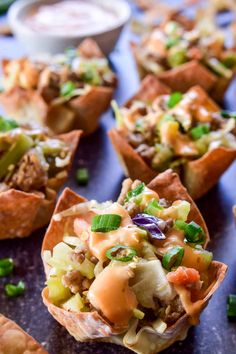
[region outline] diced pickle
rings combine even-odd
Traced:
[[[49,297],[51,301],[55,304],[57,304],[66,300],[70,297],[71,294],[69,288],[65,288],[62,283],[60,278],[55,276],[52,276],[48,279],[47,284],[49,292]]]

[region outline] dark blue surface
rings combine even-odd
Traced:
[[[199,206],[208,225],[211,236],[210,249],[214,251],[214,258],[229,264],[229,269],[226,279],[201,316],[201,324],[190,330],[187,339],[170,347],[163,353],[188,354],[232,354],[236,353],[236,323],[230,323],[226,316],[226,301],[228,293],[236,293],[236,242],[235,227],[232,212],[232,205],[236,203],[236,164],[234,163],[214,189],[198,202]],[[25,280],[27,287],[27,292],[23,297],[15,299],[7,299],[3,293],[3,286],[7,280],[0,278],[0,312],[16,321],[29,333],[42,343],[50,354],[92,354],[127,354],[131,352],[121,347],[102,343],[96,344],[77,343],[48,313],[41,300],[40,294],[45,282],[40,255],[40,249],[44,231],[36,233],[26,240],[0,241],[0,258],[11,256],[15,259],[17,266],[11,281],[16,282],[20,279]],[[110,111],[102,117],[100,129],[92,136],[82,140],[74,164],[74,170],[67,184],[77,192],[86,197],[104,201],[110,199],[115,199],[119,192],[123,176],[120,165],[105,133],[114,125],[114,120]],[[117,102],[122,103],[136,91],[139,82],[129,47],[130,34],[128,28],[123,34],[115,51],[110,57],[119,77],[119,85],[116,95]],[[20,45],[12,38],[0,38],[0,57],[17,57],[25,53]],[[79,166],[88,166],[91,177],[87,187],[78,188],[74,176],[74,171]],[[234,82],[227,94],[225,104],[228,109],[236,110],[236,86]]]

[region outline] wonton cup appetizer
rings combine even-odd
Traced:
[[[79,140],[81,132],[77,131],[51,138],[45,131],[39,130],[28,130],[24,128],[17,128],[14,122],[1,119],[0,124],[1,131],[0,136],[0,233],[0,239],[29,236],[33,231],[49,223],[52,214],[56,203],[57,192],[64,183],[67,178]]]
[[[70,334],[80,341],[99,340],[120,344],[140,354],[154,354],[169,346],[177,340],[185,339],[189,326],[198,323],[200,313],[224,278],[227,267],[223,264],[212,260],[212,253],[203,249],[209,239],[208,231],[200,213],[175,173],[167,171],[155,179],[147,186],[138,181],[133,182],[129,179],[124,182],[121,194],[117,202],[108,202],[100,204],[95,201],[88,201],[66,188],[60,199],[44,240],[42,252],[47,279],[47,286],[43,291],[43,300],[52,316],[68,330]]]
[[[200,86],[193,87],[184,94],[177,92],[170,94],[170,90],[152,76],[148,76],[143,81],[139,92],[121,110],[114,104],[117,120],[117,128],[110,131],[109,136],[122,163],[126,175],[134,179],[138,178],[147,183],[159,173],[169,168],[176,170],[187,188],[191,196],[195,199],[199,198],[215,185],[222,174],[236,158],[236,122],[235,115],[227,112],[220,112],[220,108],[215,104]]]
[[[110,68],[107,60],[103,55],[96,43],[91,39],[87,39],[76,49],[68,49],[65,53],[51,57],[34,60],[25,58],[17,60],[3,60],[3,87],[4,91],[0,96],[0,102],[4,107],[7,113],[21,123],[30,123],[36,126],[47,126],[56,134],[67,132],[74,129],[79,129],[83,130],[85,134],[91,134],[97,129],[100,116],[108,108],[116,82],[116,77]]]
[[[165,84],[169,86],[172,90],[184,92],[194,85],[200,85],[217,101],[222,100],[227,89],[235,73],[236,67],[236,55],[235,48],[227,48],[225,42],[225,35],[223,31],[218,28],[209,20],[195,23],[188,20],[184,20],[183,16],[177,17],[163,22],[160,26],[156,27],[149,33],[143,37],[140,44],[131,43],[133,51],[142,79],[147,73],[154,74]]]
[[[0,353],[3,354],[49,354],[43,347],[24,331],[14,322],[0,314]]]

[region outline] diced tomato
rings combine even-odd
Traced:
[[[80,236],[82,232],[88,230],[90,226],[89,223],[84,220],[85,219],[80,218],[76,218],[74,221],[74,230],[77,236]]]
[[[176,271],[171,272],[167,274],[167,277],[168,281],[176,285],[186,285],[194,283],[199,281],[200,279],[200,275],[198,271],[193,268],[190,268],[179,266]]]

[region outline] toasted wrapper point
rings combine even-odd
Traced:
[[[158,78],[167,85],[174,91],[178,91],[185,92],[193,86],[198,85],[208,92],[213,88],[217,81],[217,77],[213,73],[200,63],[196,61],[191,61],[181,65],[175,68],[162,73],[158,75]]]
[[[13,118],[21,124],[25,124],[31,122],[33,116],[35,125],[42,126],[46,117],[48,113],[48,106],[39,92],[31,90],[25,90],[19,87],[15,87],[8,91],[4,92],[0,94],[0,102],[8,115]]]
[[[97,46],[97,42],[91,38],[86,38],[88,39],[83,40],[79,46],[78,48],[81,55],[86,58],[90,59],[95,57],[96,58],[101,58],[105,57],[105,56],[98,45]]]
[[[51,218],[55,205],[57,196],[57,192],[64,183],[67,178],[69,170],[70,170],[76,149],[80,139],[81,131],[73,131],[73,132],[59,136],[57,137],[69,145],[72,155],[70,163],[67,167],[65,175],[61,178],[56,178],[50,179],[47,187],[46,188],[45,194],[35,191],[28,193],[13,189],[8,190],[0,193],[0,222],[1,226],[0,231],[0,239],[15,238],[19,237],[20,238],[29,236],[34,231],[48,224]]]
[[[233,208],[233,214],[236,222],[236,205],[234,205]]]
[[[143,80],[142,79],[139,89],[136,94],[132,97],[126,102],[125,107],[129,108],[131,105],[133,101],[138,100],[149,103],[153,101],[157,96],[169,94],[171,93],[171,89],[159,80],[158,79],[158,78],[153,75],[148,74]]]
[[[13,321],[7,318],[0,314],[0,354],[9,354],[13,353],[18,354],[24,353],[31,354],[48,354],[48,352],[37,342]]]
[[[236,158],[236,149],[231,149],[223,147],[219,147],[209,151],[200,158],[196,160],[191,161],[186,164],[184,169],[183,182],[186,186],[193,199],[198,199],[211,189],[217,182],[221,176],[225,171],[232,163]]]

